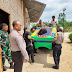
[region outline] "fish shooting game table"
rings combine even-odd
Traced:
[[[45,47],[49,49],[50,51],[52,48],[52,39],[53,41],[54,37],[57,37],[57,32],[56,27],[40,27],[38,28],[34,31],[35,32],[31,34],[31,37],[35,39],[34,43],[35,47],[35,49],[38,49],[40,47]]]

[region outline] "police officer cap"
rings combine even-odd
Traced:
[[[59,27],[59,29],[63,31],[63,27]]]

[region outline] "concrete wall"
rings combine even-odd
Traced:
[[[26,25],[25,25],[28,29],[29,31],[30,29],[30,20],[27,8],[25,8],[25,21]]]
[[[11,30],[12,28],[12,22],[15,20],[17,20],[21,22],[23,26],[21,27],[24,27],[24,22],[23,9],[23,4],[21,0],[0,0],[0,9],[4,10],[5,11],[10,14],[10,18]],[[22,30],[21,33],[23,32]]]

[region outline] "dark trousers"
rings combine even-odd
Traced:
[[[62,49],[61,45],[55,45],[55,48],[53,50],[53,55],[54,61],[56,66],[59,66],[60,59],[61,51],[61,47]]]
[[[23,56],[20,51],[16,52],[11,52],[13,63],[14,61],[14,72],[22,72],[23,60]]]
[[[59,50],[53,51],[54,63],[55,61],[56,66],[59,66],[60,58],[61,53],[61,49]]]
[[[29,59],[31,57],[32,62],[34,62],[34,54],[32,46],[31,45],[28,47],[26,47],[27,53],[28,51]]]
[[[32,42],[33,46],[33,50],[35,54],[37,51],[37,49],[35,49],[34,42]]]

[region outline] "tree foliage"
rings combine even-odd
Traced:
[[[58,19],[58,26],[60,27],[64,27],[64,31],[67,32],[72,32],[72,21],[67,21],[66,18],[66,14],[62,13],[60,13]],[[50,28],[51,24],[48,20],[47,22],[43,22],[44,26],[49,26]],[[36,30],[36,24],[32,24],[31,28],[35,28]]]
[[[58,24],[60,28],[60,26],[64,27],[64,31],[67,32],[72,31],[72,22],[65,20],[66,18],[66,14],[62,13],[60,13],[58,19]]]

